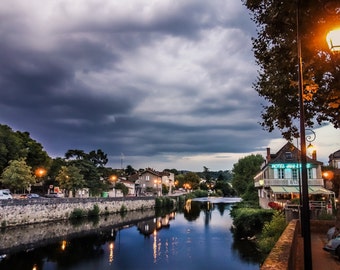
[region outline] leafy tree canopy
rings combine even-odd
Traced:
[[[3,186],[15,191],[19,191],[23,190],[25,191],[28,187],[36,182],[36,178],[33,176],[31,167],[27,165],[24,158],[19,159],[21,160],[13,160],[9,162],[9,166],[5,168],[5,169],[2,174],[1,177],[0,181],[2,182]]]
[[[305,113],[306,126],[312,127],[323,122],[331,122],[336,128],[340,128],[340,57],[330,53],[325,38],[328,31],[338,25],[339,17],[335,15],[335,4],[339,5],[339,1],[328,1],[314,0],[304,1],[300,0],[294,1],[268,0],[243,0],[246,7],[251,11],[253,21],[257,24],[257,37],[253,39],[253,49],[255,57],[260,68],[254,88],[265,101],[262,114],[262,127],[270,132],[277,128],[287,140],[298,136],[297,120],[299,119],[298,77],[297,66],[298,62],[297,49],[297,3],[300,2],[299,30],[301,41],[303,66]]]
[[[0,173],[6,168],[11,160],[18,160],[25,157],[25,163],[29,166],[34,170],[39,167],[45,167],[46,169],[50,166],[51,160],[46,151],[44,151],[42,145],[31,138],[29,132],[14,132],[9,126],[5,125],[0,125]]]
[[[74,195],[76,190],[83,188],[85,185],[85,181],[82,174],[81,174],[79,169],[73,165],[69,166],[62,166],[60,171],[56,179],[60,186],[60,188],[65,189],[68,191],[73,191],[73,195]]]
[[[189,184],[191,188],[192,189],[194,190],[198,188],[200,180],[200,178],[196,173],[192,172],[187,172],[189,173],[184,174],[183,181],[184,179],[184,184]]]
[[[247,156],[238,160],[238,162],[233,165],[233,178],[232,183],[233,187],[237,192],[239,196],[241,196],[247,193],[247,191],[253,190],[254,182],[253,178],[260,169],[261,165],[263,162],[263,158],[260,154],[255,155],[251,155]]]

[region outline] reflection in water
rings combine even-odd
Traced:
[[[109,263],[111,266],[112,261],[113,263],[114,255],[114,242],[110,242],[109,247]]]
[[[8,256],[0,260],[0,270],[16,269],[25,270],[76,270],[145,269],[211,269],[259,269],[260,257],[251,241],[235,241],[230,231],[231,219],[229,215],[231,205],[192,201],[183,209],[183,213],[173,212],[143,219],[135,223],[121,227],[106,227],[89,234],[83,233],[77,236],[67,237],[40,247],[35,247],[31,249],[7,254]]]
[[[65,240],[63,240],[61,244],[61,250],[64,251],[66,249],[67,241]]]

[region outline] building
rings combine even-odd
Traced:
[[[287,202],[295,201],[299,201],[300,195],[300,173],[301,165],[299,161],[300,155],[300,150],[295,147],[292,143],[288,142],[276,153],[274,154],[270,153],[270,148],[267,148],[267,155],[259,173],[254,178],[254,184],[258,191],[259,203],[262,208],[281,208],[285,207]],[[324,188],[324,181],[322,177],[322,162],[316,160],[316,153],[313,151],[313,157],[307,157],[307,171],[308,185],[311,204],[315,204],[319,207],[325,207],[332,195],[334,198],[334,193]]]
[[[330,166],[336,169],[340,169],[340,150],[339,150],[335,152],[330,155],[329,156],[329,166]]]
[[[138,178],[135,182],[136,188],[136,194],[139,195],[158,195],[158,196],[162,195],[162,186],[165,185],[169,190],[170,193],[172,189],[174,184],[174,174],[166,171],[160,172],[150,168],[146,169],[138,172]],[[136,178],[136,174],[131,177]]]

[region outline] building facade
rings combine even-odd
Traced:
[[[292,143],[288,142],[276,153],[274,154],[270,153],[270,148],[267,148],[267,155],[261,168],[261,170],[254,178],[254,184],[258,191],[259,203],[262,208],[281,208],[285,207],[286,203],[296,199],[297,201],[300,197],[301,164],[299,160],[300,156],[300,150],[295,147]],[[324,181],[322,177],[322,162],[316,160],[316,154],[314,154],[312,158],[307,157],[307,174],[309,195],[314,197],[310,198],[311,202],[315,199],[315,201],[326,200],[334,193],[324,188]]]
[[[150,168],[148,168],[138,173],[138,178],[135,182],[136,188],[136,195],[156,195],[160,196],[162,195],[162,191],[163,185],[167,187],[169,189],[169,193],[172,191],[174,183],[174,174],[170,172],[167,171],[159,172]]]

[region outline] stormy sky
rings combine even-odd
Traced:
[[[251,39],[257,33],[246,9],[239,0],[34,0],[2,0],[0,7],[0,124],[9,125],[13,130],[28,131],[32,138],[41,143],[51,157],[62,157],[69,148],[87,151],[101,149],[108,154],[109,166],[116,168],[132,165],[135,169],[149,167],[160,170],[171,168],[202,171],[204,166],[212,170],[229,170],[241,158],[252,153],[264,154],[266,147],[272,147],[274,153],[285,143],[278,132],[270,133],[263,131],[259,124],[263,101],[252,87],[256,79],[258,69],[252,52]],[[320,149],[319,160],[328,163],[328,155],[340,149],[339,132],[330,127],[318,129],[316,144]]]

